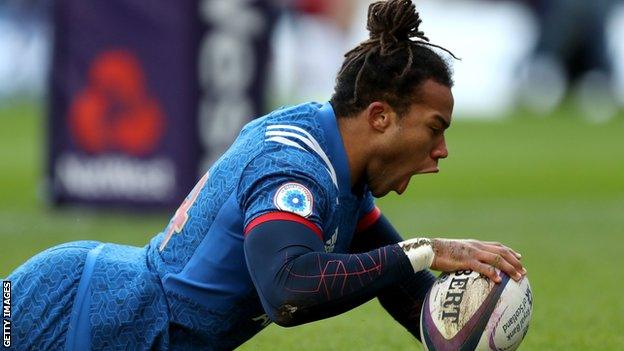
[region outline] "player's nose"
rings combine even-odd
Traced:
[[[442,138],[440,142],[432,151],[431,158],[435,160],[447,158],[449,154],[448,149],[446,145],[445,138]]]

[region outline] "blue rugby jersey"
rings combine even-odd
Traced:
[[[350,177],[346,155],[333,110],[330,104],[307,103],[299,106],[278,110],[246,125],[232,146],[201,179],[175,214],[164,231],[151,240],[148,250],[148,261],[160,278],[169,308],[171,344],[180,346],[217,345],[221,348],[234,348],[261,330],[270,322],[264,311],[246,265],[243,247],[244,231],[264,221],[279,219],[284,212],[294,213],[302,218],[302,222],[315,232],[324,243],[326,252],[347,253],[359,219],[370,224],[380,215],[368,190],[360,199],[351,193]]]

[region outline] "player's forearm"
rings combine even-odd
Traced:
[[[365,253],[355,254],[336,254],[321,252],[323,248],[322,243],[313,234],[301,232],[302,228],[298,224],[280,223],[272,225],[280,228],[272,228],[271,225],[256,229],[245,239],[246,257],[250,272],[266,311],[275,322],[284,326],[292,326],[333,316],[351,309],[375,297],[384,288],[395,284],[414,275],[414,268],[401,247],[396,244],[382,247]]]
[[[356,254],[336,254],[312,252],[301,255],[282,266],[279,273],[275,275],[273,281],[268,284],[272,292],[271,300],[275,303],[278,320],[287,325],[296,325],[334,316],[340,314],[358,306],[374,298],[383,288],[397,283],[413,274],[411,266],[398,246],[394,245],[377,249],[368,253]]]

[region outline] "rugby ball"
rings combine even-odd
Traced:
[[[517,349],[527,332],[532,312],[532,292],[526,276],[517,283],[504,273],[498,270],[501,282],[497,284],[477,272],[467,270],[450,273],[444,273],[440,275],[425,298],[421,312],[420,327],[421,339],[425,350],[447,351],[468,350],[491,350],[504,351]]]

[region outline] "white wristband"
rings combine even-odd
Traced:
[[[430,268],[434,259],[434,253],[431,239],[426,238],[412,238],[398,243],[408,258],[415,272]]]

